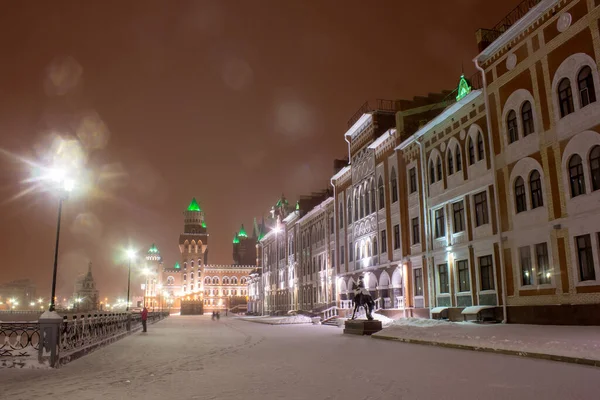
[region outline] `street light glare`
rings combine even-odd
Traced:
[[[134,259],[136,255],[136,251],[132,249],[128,249],[126,252],[128,258],[130,259]]]

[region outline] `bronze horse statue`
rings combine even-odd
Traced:
[[[373,300],[371,295],[365,290],[359,286],[358,290],[355,290],[355,294],[352,299],[354,306],[352,317],[351,319],[353,320],[355,319],[355,315],[360,306],[365,309],[366,316],[369,321],[373,320],[372,312],[374,308],[375,304],[374,300]]]

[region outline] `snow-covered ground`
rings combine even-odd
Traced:
[[[407,339],[412,339],[451,344],[465,345],[498,350],[506,350],[530,353],[538,353],[596,360],[600,360],[600,326],[554,326],[503,324],[477,324],[469,322],[454,322],[426,319],[409,318],[394,321],[388,328],[374,335]]]
[[[240,319],[247,321],[273,325],[298,324],[312,324],[312,318],[302,315],[296,315],[294,316],[255,316],[241,317]]]
[[[231,399],[258,400],[283,399],[394,399],[487,399],[596,399],[600,390],[600,369],[563,363],[400,343],[342,334],[342,330],[309,324],[274,326],[250,323],[238,319],[222,317],[220,321],[211,321],[210,316],[175,316],[148,327],[148,334],[137,333],[87,355],[57,370],[0,370],[0,398],[14,400],[24,399],[101,400]]]

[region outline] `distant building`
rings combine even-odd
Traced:
[[[90,262],[88,266],[88,272],[77,280],[73,296],[73,307],[78,311],[84,311],[99,310],[99,294],[92,275],[92,263]]]
[[[35,300],[36,288],[34,284],[28,279],[23,279],[10,282],[0,285],[0,301],[5,308],[10,308],[10,302],[16,302],[19,307],[24,307]]]
[[[147,284],[146,299],[146,306],[155,308],[166,307],[180,309],[182,301],[190,303],[196,302],[203,305],[204,312],[221,311],[238,306],[237,310],[244,311],[247,303],[247,282],[249,274],[256,264],[256,243],[260,232],[256,224],[252,238],[248,236],[243,226],[234,236],[233,251],[234,263],[223,265],[208,265],[208,241],[209,237],[203,211],[194,197],[184,213],[184,232],[180,234],[178,243],[182,259],[168,267],[164,265],[158,249],[154,244],[149,250],[146,259],[149,269],[156,277]]]

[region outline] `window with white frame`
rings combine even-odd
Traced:
[[[531,258],[531,251],[529,246],[519,247],[519,252],[521,271],[521,286],[529,286],[533,285],[534,277],[533,279],[533,274]]]
[[[410,193],[415,193],[417,190],[417,182],[416,171],[416,167],[414,167],[409,170],[409,183]]]
[[[419,219],[420,218],[416,217],[411,220],[412,230],[412,243],[413,245],[421,243],[420,242],[420,230]]]
[[[583,166],[581,157],[577,154],[573,154],[569,160],[568,167],[570,185],[571,197],[576,197],[586,193],[584,175]]]
[[[458,274],[458,280],[459,292],[466,292],[470,291],[470,277],[468,264],[468,260],[457,260],[456,262]]]
[[[454,161],[452,151],[451,149],[448,149],[447,162],[447,172],[449,176],[454,174]]]
[[[552,273],[550,269],[547,243],[539,243],[534,246],[536,259],[537,269],[537,277],[538,281],[537,283],[541,285],[546,284],[551,284]]]
[[[580,104],[582,108],[596,101],[595,87],[591,68],[588,66],[584,66],[580,71],[578,75],[578,85],[580,100]]]
[[[558,94],[560,113],[562,118],[574,112],[574,107],[572,94],[571,83],[568,78],[563,78],[560,82],[558,86]]]
[[[592,247],[590,234],[575,237],[579,275],[579,279],[581,282],[588,281],[595,281],[596,279]]]
[[[515,181],[514,187],[515,195],[515,203],[516,213],[523,212],[527,210],[526,198],[525,185],[523,179],[519,176]]]
[[[441,158],[439,155],[437,158],[436,165],[437,177],[437,181],[441,181],[442,179],[442,163]]]
[[[443,207],[438,209],[434,212],[435,216],[434,220],[435,230],[434,228],[435,234],[435,238],[440,238],[445,236],[445,226],[444,213],[444,209]]]
[[[483,136],[481,132],[477,134],[477,147],[478,157],[478,161],[484,160],[485,156],[485,152],[484,145]]]
[[[455,148],[455,152],[456,168],[456,172],[458,172],[462,170],[462,158],[461,153],[460,146],[457,144]]]
[[[493,269],[492,256],[488,254],[487,256],[479,257],[478,262],[479,260],[480,278],[480,283],[481,291],[494,290],[495,288],[493,273]]]
[[[391,192],[392,203],[396,203],[398,200],[398,191],[397,178],[395,168],[392,168],[391,175]]]
[[[512,110],[508,113],[507,118],[507,124],[508,134],[509,144],[512,143],[516,142],[518,139],[518,135],[517,116],[515,111],[513,110]]]
[[[475,213],[475,223],[476,227],[478,227],[489,223],[488,210],[487,200],[487,196],[485,191],[479,193],[474,195]]]
[[[459,201],[452,204],[453,214],[453,233],[457,233],[461,232],[465,230],[464,222],[465,220],[464,209],[464,205],[463,201]]]
[[[535,209],[544,205],[543,198],[540,173],[536,170],[531,172],[529,179],[531,199],[531,208]]]
[[[379,205],[379,210],[383,209],[385,206],[385,200],[384,185],[383,180],[381,176],[379,176],[378,181],[378,185]]]
[[[589,160],[590,174],[592,186],[592,191],[600,190],[600,146],[596,144],[592,149],[589,156]]]
[[[439,293],[441,294],[445,294],[450,293],[449,277],[448,272],[448,264],[447,265],[446,263],[438,265],[439,288]]]
[[[422,268],[417,268],[413,270],[414,276],[414,296],[423,296],[423,272]]]
[[[387,251],[387,246],[386,229],[382,230],[380,234],[381,238],[381,251],[382,253],[386,253]]]
[[[533,133],[535,129],[534,126],[533,114],[532,110],[532,106],[530,101],[526,101],[521,108],[521,118],[523,130],[523,138]]]
[[[468,144],[468,155],[469,165],[471,165],[475,164],[476,159],[475,158],[475,150],[472,138],[470,136],[467,140]]]

